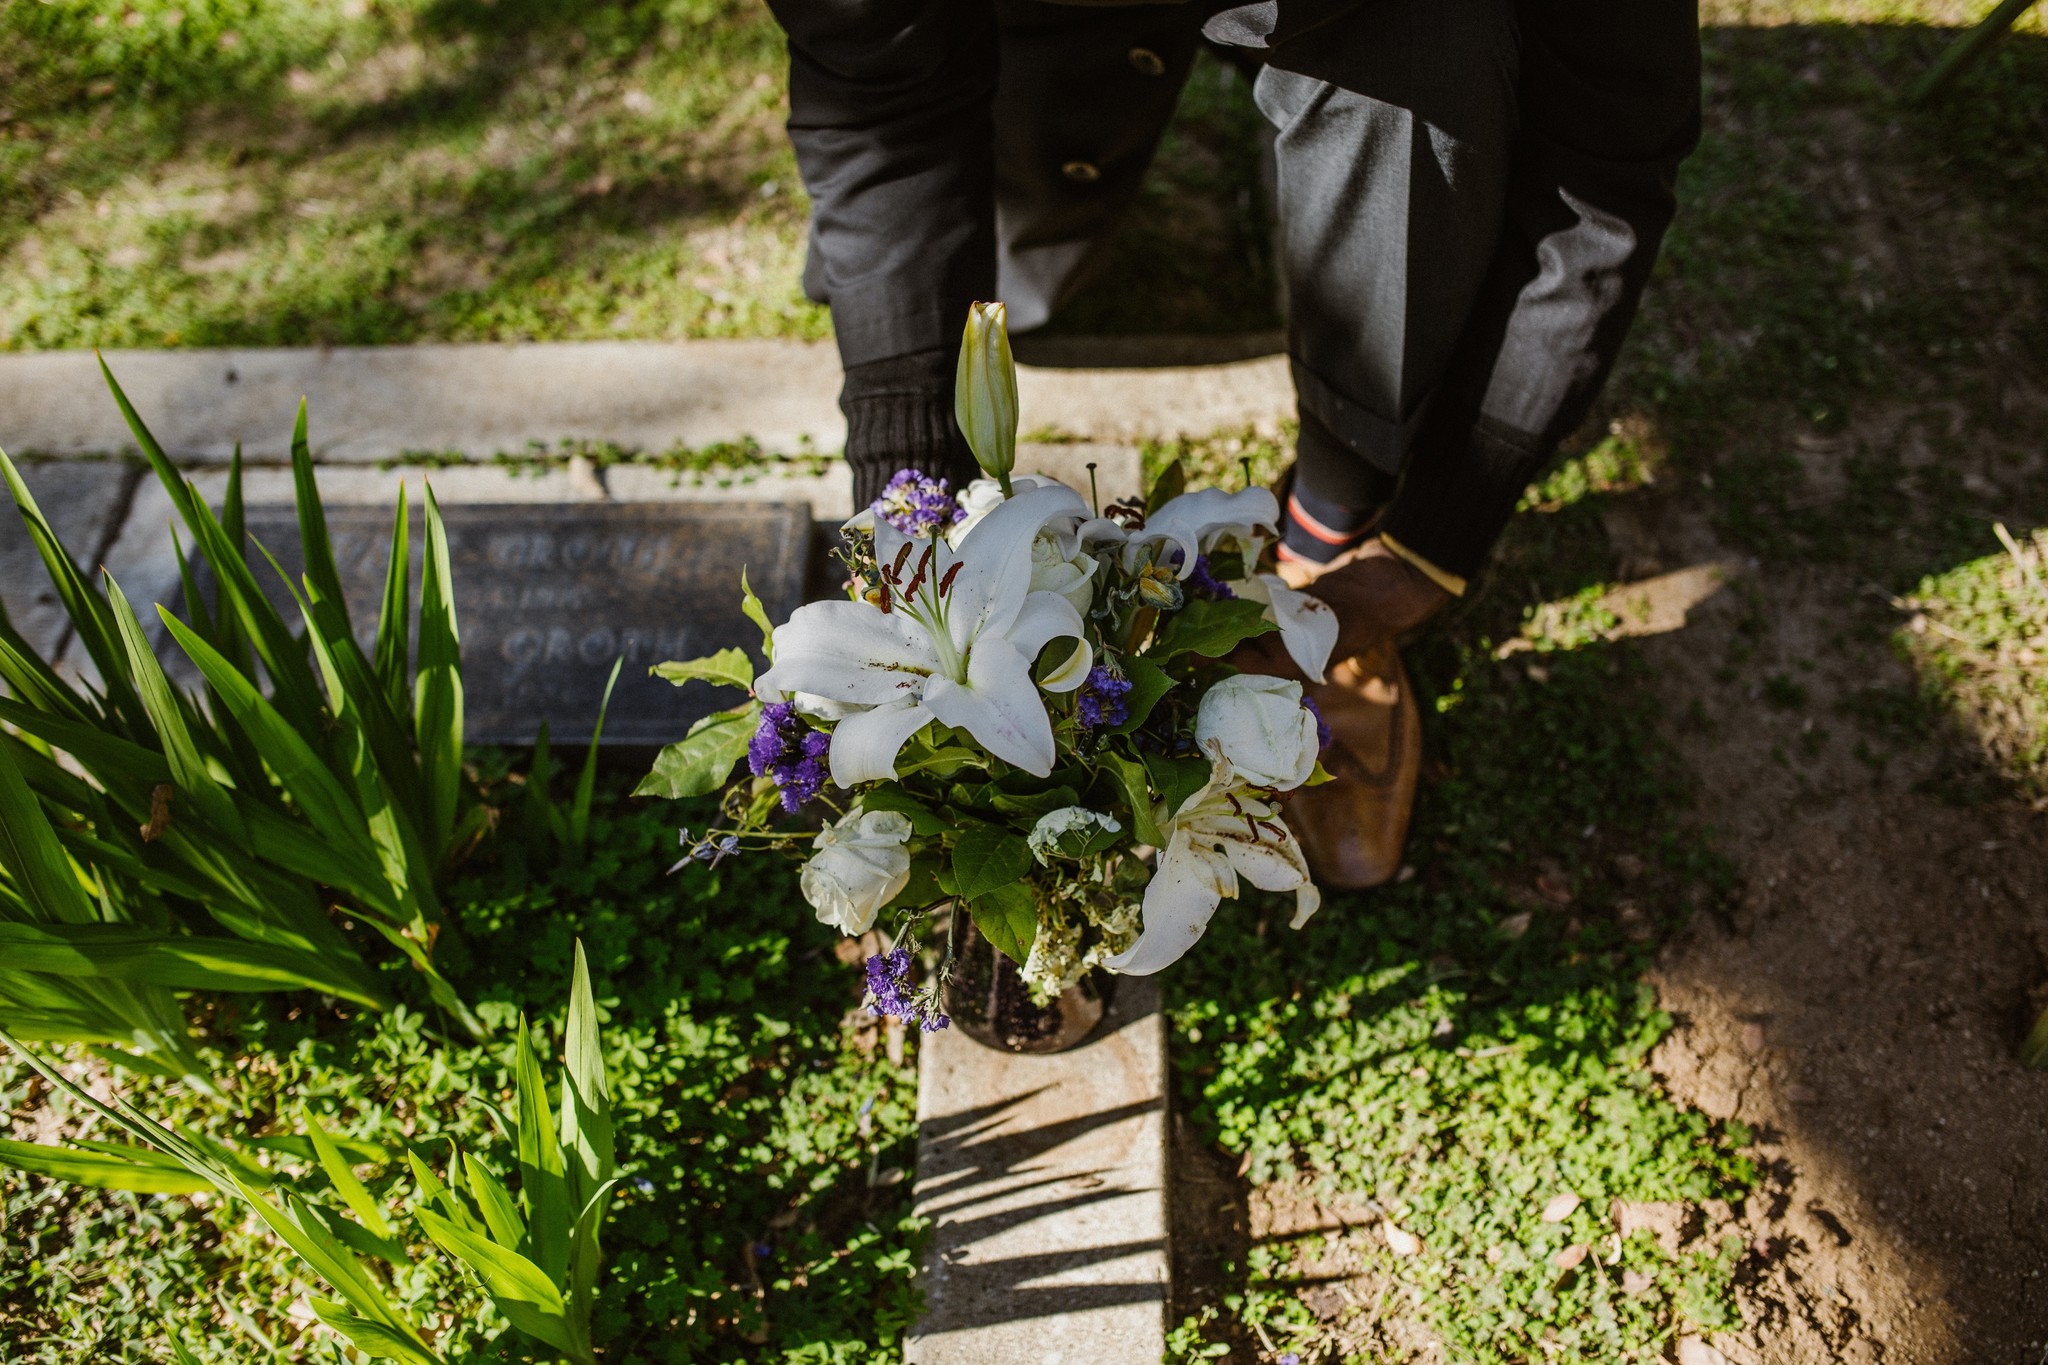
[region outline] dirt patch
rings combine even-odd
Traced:
[[[1870,607],[1856,575],[1844,569],[1759,570],[1694,612],[1688,629],[1646,643],[1680,747],[1699,784],[1699,813],[1739,872],[1743,891],[1725,912],[1704,914],[1664,950],[1652,980],[1678,1023],[1652,1060],[1675,1099],[1754,1128],[1762,1182],[1730,1220],[1750,1241],[1740,1292],[1747,1329],[1714,1342],[1731,1361],[1764,1363],[2036,1361],[2048,1319],[2048,1077],[2023,1069],[2013,1056],[2048,979],[2048,820],[2016,803],[1958,808],[1922,790],[1957,759],[1943,739],[1876,754],[1836,706],[1873,688],[1910,686],[1910,673],[1871,633],[1844,630]],[[1726,556],[1696,519],[1667,508],[1660,539],[1704,560]]]

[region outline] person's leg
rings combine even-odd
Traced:
[[[840,403],[848,421],[847,458],[854,471],[857,506],[870,501],[896,469],[908,466],[958,480],[973,476],[974,465],[952,413],[953,367],[969,303],[995,296],[992,117],[997,78],[996,25],[988,0],[770,0],[790,42],[790,135],[813,209],[804,285],[809,297],[829,305],[846,377]]]
[[[1199,47],[1203,7],[1197,4],[1073,5],[1034,0],[998,0],[1001,74],[995,109],[998,287],[1014,333],[1042,326],[1083,284],[1117,222],[1135,199]]]
[[[1298,562],[1326,563],[1364,539],[1390,498],[1421,414],[1454,349],[1494,253],[1516,127],[1516,43],[1511,0],[1376,0],[1347,10],[1327,6],[1290,30],[1297,8],[1281,4],[1278,31],[1265,33],[1267,65],[1257,84],[1258,103],[1275,127],[1281,264],[1289,296],[1288,344],[1302,422],[1282,554]],[[1211,25],[1212,34],[1230,23],[1235,10]]]
[[[1467,578],[1481,566],[1527,484],[1586,415],[1615,362],[1674,211],[1677,167],[1697,142],[1700,124],[1698,21],[1694,0],[1520,0],[1522,125],[1516,142],[1499,245],[1411,453],[1403,485],[1384,522],[1386,536],[1453,575]]]

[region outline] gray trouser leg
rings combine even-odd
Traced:
[[[1445,370],[1496,248],[1517,121],[1515,22],[1510,0],[1387,0],[1317,32],[1313,64],[1337,80],[1279,66],[1295,55],[1284,48],[1261,74],[1255,90],[1258,106],[1275,127],[1281,264],[1289,296],[1289,348],[1300,404],[1358,455],[1387,475],[1398,473],[1422,409]],[[1326,494],[1359,505],[1381,481],[1352,466],[1359,491],[1346,498],[1344,460],[1335,469],[1308,471]]]

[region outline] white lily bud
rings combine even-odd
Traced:
[[[1018,420],[1018,404],[1015,369],[1007,333],[1005,305],[1000,302],[978,302],[971,305],[960,354],[956,382],[956,419],[981,468],[1009,493],[1009,477],[1015,463]]]

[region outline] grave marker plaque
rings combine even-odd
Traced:
[[[808,556],[809,512],[803,503],[651,503],[444,505],[461,642],[467,735],[471,743],[527,744],[545,720],[556,745],[588,742],[613,661],[625,659],[603,730],[607,745],[658,745],[680,740],[692,720],[742,700],[740,693],[696,681],[680,688],[648,676],[652,664],[741,646],[762,666],[759,629],[741,613],[739,581],[742,568],[772,620],[782,620],[801,603]],[[392,527],[391,508],[340,506],[326,509],[331,539],[351,618],[366,651],[374,639]],[[293,510],[288,506],[250,506],[248,530],[296,581],[304,570]],[[417,602],[424,528],[415,509],[411,531],[413,600]],[[260,582],[276,586],[261,553],[251,550]]]

